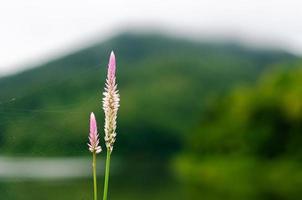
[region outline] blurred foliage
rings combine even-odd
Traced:
[[[208,199],[300,199],[302,195],[302,112],[302,62],[296,69],[285,68],[266,72],[254,86],[236,88],[225,98],[221,98],[211,103],[199,125],[194,131],[192,136],[187,139],[186,153],[176,159],[174,163],[177,173],[181,179],[185,181],[190,189],[191,198],[196,200],[196,197],[203,196]]]

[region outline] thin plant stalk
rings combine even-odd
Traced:
[[[108,188],[109,179],[110,169],[110,164],[111,152],[109,148],[107,150],[106,162],[105,175],[104,187],[103,200],[107,200]]]
[[[92,164],[93,170],[93,176],[94,192],[94,200],[97,200],[97,183],[96,168],[96,154],[94,151],[93,156],[93,160]]]

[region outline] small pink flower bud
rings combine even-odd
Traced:
[[[99,137],[97,131],[97,125],[94,113],[92,112],[90,116],[90,127],[89,140],[88,146],[90,151],[93,153],[100,153],[102,150],[100,145],[99,147]]]

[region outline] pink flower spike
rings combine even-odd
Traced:
[[[108,65],[108,79],[111,80],[114,78],[115,78],[116,65],[116,61],[114,52],[112,50],[111,52]]]
[[[108,72],[104,90],[103,95],[104,95],[103,100],[103,108],[105,115],[105,123],[104,127],[106,147],[112,152],[116,136],[116,126],[117,112],[119,107],[120,97],[117,89],[115,73],[116,69],[116,62],[114,54],[112,50],[110,57],[108,67]]]
[[[90,151],[93,153],[100,153],[102,150],[100,146],[99,145],[99,137],[97,131],[97,125],[94,113],[92,112],[90,116],[90,127],[89,140],[88,146]]]

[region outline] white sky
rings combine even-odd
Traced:
[[[236,39],[253,44],[267,44],[279,46],[298,54],[302,54],[302,0],[188,0],[61,0],[0,0],[0,77],[24,69],[31,63],[43,62],[50,58],[92,42],[95,38],[105,39],[126,29],[145,30],[149,28],[163,30],[175,34],[187,36],[201,37],[210,36]]]

